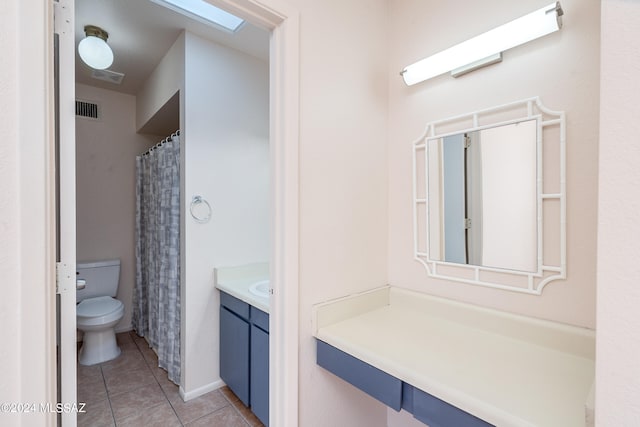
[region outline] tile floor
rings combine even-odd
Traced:
[[[117,338],[122,354],[114,360],[93,366],[78,365],[78,402],[86,402],[86,413],[78,414],[78,426],[105,427],[145,426],[162,427],[184,426],[191,427],[259,427],[263,425],[249,409],[245,407],[226,386],[184,403],[178,393],[178,386],[169,381],[165,371],[157,367],[157,357],[143,338],[138,337],[134,332],[117,334]]]

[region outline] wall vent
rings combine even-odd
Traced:
[[[125,75],[122,73],[109,70],[99,70],[93,69],[91,76],[92,78],[108,82],[114,84],[121,84],[123,80]]]
[[[95,119],[99,119],[99,111],[98,104],[91,102],[84,101],[80,100],[76,100],[76,116],[81,117]]]

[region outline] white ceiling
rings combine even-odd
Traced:
[[[76,82],[134,95],[181,33],[185,29],[202,37],[239,50],[267,61],[269,53],[269,32],[246,23],[235,33],[229,33],[211,27],[171,11],[148,0],[75,0],[75,30],[76,46],[84,36],[84,25],[95,25],[102,28],[109,33],[108,42],[114,53],[114,63],[108,70],[124,73],[125,77],[120,85],[91,78],[91,69],[84,64],[76,53]]]

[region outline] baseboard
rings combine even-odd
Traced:
[[[184,401],[186,402],[193,399],[205,394],[209,392],[221,388],[226,384],[220,379],[206,385],[190,391],[186,393],[181,385],[179,388],[179,394]]]

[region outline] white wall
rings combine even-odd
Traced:
[[[181,387],[187,399],[222,385],[219,373],[219,316],[219,293],[214,289],[213,268],[256,262],[268,262],[270,257],[269,174],[269,63],[240,52],[206,40],[184,31],[158,65],[138,95],[137,114],[137,127],[141,129],[178,90],[180,102],[182,204],[184,208],[181,223],[181,318],[183,334],[181,338],[182,370]],[[190,216],[190,203],[197,194],[210,204],[212,211],[211,221],[201,225]]]
[[[100,109],[100,120],[76,118],[76,166],[77,261],[86,261],[110,259],[121,259],[120,279],[117,298],[125,304],[124,318],[115,326],[117,331],[131,330],[131,323],[133,290],[135,286],[135,216],[136,212],[135,177],[135,157],[160,140],[161,136],[136,134],[136,97],[107,90],[76,84],[76,99],[99,103]]]
[[[184,37],[184,33],[181,33],[151,74],[137,94],[136,112],[135,116],[136,122],[136,129],[139,130],[167,103],[174,94],[184,88],[184,68],[185,62]]]
[[[269,63],[240,52],[206,40],[184,31],[158,65],[138,95],[137,114],[137,127],[141,129],[178,90],[180,102],[182,204],[184,208],[181,223],[181,318],[183,334],[181,338],[182,370],[181,387],[187,399],[222,385],[219,374],[219,293],[214,289],[213,268],[256,262],[268,262],[270,257],[269,173]],[[190,203],[197,194],[210,204],[212,211],[211,221],[203,225],[190,216]]]
[[[598,286],[596,384],[596,425],[604,427],[629,427],[638,425],[640,414],[640,319],[638,315],[640,304],[640,270],[638,266],[640,226],[637,218],[640,207],[640,193],[637,186],[640,181],[640,147],[638,143],[640,132],[638,96],[640,92],[640,51],[637,44],[640,39],[640,2],[620,0],[602,0],[601,90],[598,225]]]
[[[597,1],[562,0],[564,26],[562,30],[504,53],[503,62],[457,78],[446,74],[408,88],[397,74],[406,65],[548,4],[548,0],[527,0],[506,3],[499,0],[485,0],[481,2],[422,0],[390,0],[389,117],[389,246],[388,250],[389,282],[393,285],[507,311],[593,328],[595,324],[595,290],[598,115],[600,9]],[[567,248],[568,280],[553,282],[544,288],[543,296],[532,296],[430,278],[422,265],[412,259],[413,237],[411,190],[411,158],[412,142],[422,134],[427,122],[539,95],[548,108],[567,111]]]
[[[180,274],[183,287],[183,318],[185,335],[182,354],[184,367],[182,383],[185,392],[190,393],[219,384],[219,297],[213,282],[213,268],[256,262],[268,262],[270,257],[269,218],[269,72],[267,63],[238,51],[210,42],[190,33],[185,33],[185,74],[183,134],[184,144],[183,195],[185,208],[184,221],[184,268]],[[189,209],[192,198],[199,194],[212,206],[211,222],[199,224],[190,216]]]

